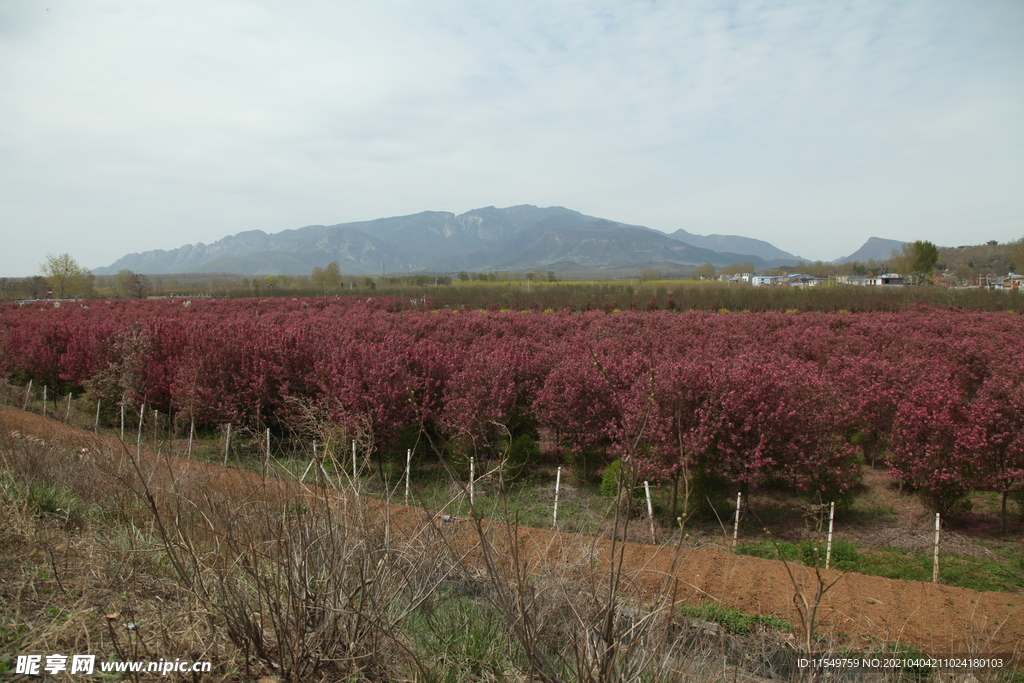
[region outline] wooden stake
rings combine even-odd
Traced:
[[[826,561],[825,566],[826,570],[830,568],[833,534],[834,516],[835,504],[832,500],[830,507],[829,524],[827,540]]]
[[[263,465],[264,472],[264,476],[265,476],[267,468],[269,468],[270,458],[270,429],[267,427],[266,432],[265,455]]]
[[[557,519],[560,487],[561,471],[561,466],[558,466],[556,473],[556,481],[554,502],[553,515],[553,527],[557,529]]]
[[[740,515],[742,492],[738,492],[737,497],[734,525],[733,542],[733,547],[735,548],[737,544],[738,540],[738,527],[740,519]]]
[[[137,435],[137,456],[141,456],[141,434],[143,427],[145,407],[144,403],[140,408],[139,415]]]
[[[934,544],[933,561],[933,577],[932,582],[937,584],[939,577],[939,559],[940,537],[940,514],[936,512],[935,519]]]
[[[48,389],[46,385],[44,385],[43,397],[42,404],[42,415],[45,417],[47,413],[47,400],[48,402],[47,393],[47,389]]]
[[[27,410],[31,393],[32,385],[33,381],[31,378],[27,386],[25,397],[23,405],[23,410]]]
[[[194,417],[191,417],[190,424],[189,438],[188,442],[187,455],[190,457],[192,453],[192,447],[194,435]]]
[[[474,464],[474,459],[472,456],[470,459],[470,467],[469,490],[469,500],[471,506],[474,502],[474,479],[475,475]]]
[[[648,481],[644,481],[644,485],[646,496],[647,506],[649,515],[649,519],[652,542],[655,540],[655,529],[653,519],[653,508],[649,485]]]
[[[313,456],[309,464],[305,470],[300,478],[300,483],[304,482],[305,477],[316,461],[317,457],[317,447],[316,442],[313,442]]]
[[[411,449],[407,449],[407,461],[405,473],[405,503],[407,506],[409,502],[410,482],[411,456]]]
[[[120,408],[120,425],[121,439],[123,442],[124,438],[125,414],[125,409],[122,401]]]
[[[94,432],[98,434],[98,425],[100,413],[101,399],[98,399],[97,402],[95,419],[94,428]]]
[[[231,435],[231,423],[228,423],[227,426],[224,455],[224,466],[226,467],[228,463],[228,458],[230,445]]]
[[[70,391],[69,392],[67,402],[66,414],[65,418],[65,422],[69,422],[70,416],[71,405],[72,395]]]
[[[356,442],[354,439],[352,442],[352,471],[353,473],[352,478],[353,488],[356,496],[359,497],[359,492],[357,484],[357,465]]]

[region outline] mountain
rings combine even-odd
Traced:
[[[721,266],[750,260],[758,267],[766,267],[766,263],[759,257],[747,254],[720,253],[680,243],[659,232],[598,219],[582,225],[549,227],[542,224],[471,253],[457,255],[429,263],[427,269],[447,272],[459,270],[518,271],[537,269],[568,270],[611,268],[638,268],[654,266],[693,266],[709,262]]]
[[[566,208],[523,205],[504,208],[487,207],[460,214],[430,211],[410,215],[328,226],[316,225],[269,234],[259,230],[246,231],[206,244],[185,245],[175,250],[157,250],[126,255],[107,267],[92,270],[97,274],[112,274],[124,269],[150,274],[185,272],[230,272],[249,275],[282,274],[307,274],[336,260],[342,273],[358,274],[386,272],[436,271],[440,272],[551,269],[555,270],[648,267],[690,267],[710,262],[718,267],[750,260],[758,268],[795,264],[798,259],[764,242],[741,237],[715,236],[704,238],[680,231],[671,236],[649,228],[592,217]],[[680,235],[703,239],[719,238],[720,246],[737,245],[733,250],[712,249],[680,239]]]
[[[835,265],[856,261],[864,263],[870,260],[881,261],[889,260],[894,250],[900,250],[905,242],[875,237],[871,237],[856,251],[848,256],[842,257],[833,261]]]
[[[794,265],[797,261],[806,260],[777,248],[773,245],[763,240],[732,235],[723,235],[715,234],[703,236],[690,233],[682,229],[678,229],[668,236],[690,245],[718,252],[726,252],[748,254],[758,256],[766,261],[791,261]]]

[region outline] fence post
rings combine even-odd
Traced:
[[[408,505],[409,500],[410,482],[411,456],[411,449],[407,449],[407,461],[405,475],[405,505]]]
[[[265,466],[269,466],[271,455],[270,430],[268,427],[266,430],[266,453]]]
[[[940,514],[936,512],[935,517],[934,546],[933,553],[933,577],[932,582],[937,584],[939,577],[939,558],[940,536]]]
[[[835,504],[832,500],[830,507],[829,524],[827,540],[827,547],[825,568],[830,569],[830,564],[833,535],[833,528]]]
[[[652,501],[650,491],[649,482],[645,480],[644,485],[646,497],[652,542],[655,540],[655,529],[653,519],[653,512]]]
[[[315,441],[313,443],[313,456],[309,464],[304,472],[300,478],[300,483],[304,483],[304,479],[313,465],[317,459],[317,445]]]
[[[227,427],[225,443],[224,457],[224,461],[223,465],[226,467],[228,463],[228,458],[230,445],[231,435],[231,423],[228,423]]]
[[[70,418],[70,414],[71,406],[72,395],[71,391],[69,391],[66,411],[65,422],[69,422]]]
[[[474,458],[470,456],[470,468],[469,491],[469,500],[471,507],[474,502],[474,479],[475,475],[474,464]]]
[[[95,417],[94,430],[95,433],[98,433],[98,425],[100,413],[101,399],[98,399],[97,402],[96,413]]]
[[[25,397],[23,405],[23,410],[27,410],[30,398],[33,381],[31,378],[27,386]]]
[[[556,474],[556,481],[554,501],[553,520],[553,527],[557,529],[557,519],[560,487],[561,471],[561,466],[558,466]]]
[[[188,457],[191,457],[193,440],[194,436],[194,416],[192,416],[190,420],[190,428],[188,444],[187,453]]]
[[[137,457],[141,456],[141,435],[143,428],[145,409],[145,404],[144,402],[140,408],[139,414],[137,434]]]
[[[357,478],[358,474],[357,469],[357,463],[356,442],[353,438],[352,443],[352,479],[353,489],[357,498],[359,495],[359,489],[357,483]]]
[[[733,547],[735,548],[738,542],[738,527],[740,519],[740,515],[742,492],[737,492],[737,500],[735,514],[733,540]]]
[[[120,406],[120,437],[123,442],[124,439],[125,412],[123,401]]]
[[[48,388],[45,384],[44,387],[42,405],[42,415],[45,417],[47,413],[47,400],[48,402],[47,391]]]

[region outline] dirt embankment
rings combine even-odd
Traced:
[[[898,642],[918,647],[927,654],[1013,654],[1018,660],[1024,657],[1024,595],[978,591],[928,583],[893,580],[859,574],[828,571],[817,572],[806,567],[733,554],[717,546],[686,546],[679,548],[631,543],[619,545],[624,555],[626,589],[651,604],[665,594],[690,602],[716,601],[745,612],[771,614],[798,625],[800,618],[796,605],[802,597],[812,601],[820,582],[832,586],[819,601],[817,632],[862,648],[871,643]],[[516,537],[524,559],[536,567],[542,563],[588,574],[595,567],[605,566],[612,548],[609,540],[521,527]],[[41,416],[0,406],[0,426],[74,448],[91,447],[97,437],[90,433]],[[201,467],[207,486],[226,492],[240,489],[237,484],[244,478],[259,478],[257,474],[201,462],[174,459],[180,467],[195,471]],[[472,525],[464,519],[449,523],[454,539],[471,553],[476,537]],[[395,529],[424,518],[423,510],[395,505],[390,510]],[[507,549],[507,543],[496,543],[497,549]]]

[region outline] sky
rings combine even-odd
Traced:
[[[277,231],[438,210],[457,213],[486,206],[559,205],[595,216],[670,232],[740,235],[762,239],[804,258],[830,260],[852,253],[871,236],[952,246],[1024,237],[1024,1],[956,0],[759,2],[518,0],[514,3],[449,0],[248,1],[232,0],[7,0],[0,4],[0,276],[35,275],[48,252],[70,254],[85,268],[108,266],[124,254],[212,241],[245,230]]]

